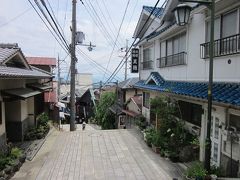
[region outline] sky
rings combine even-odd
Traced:
[[[84,44],[88,44],[91,42],[96,45],[90,53],[85,46],[77,46],[77,48],[84,52],[86,55],[99,64],[108,69],[108,71],[113,72],[122,59],[125,53],[121,52],[121,48],[126,47],[126,40],[128,40],[128,46],[130,46],[133,41],[132,37],[141,12],[143,5],[154,6],[157,0],[83,0],[84,6],[80,0],[77,3],[77,30],[84,32],[85,36]],[[53,57],[62,59],[66,59],[61,64],[61,76],[66,78],[69,68],[70,58],[57,42],[51,34],[27,0],[1,0],[0,13],[0,43],[17,43],[22,50],[25,56],[32,56]],[[71,15],[72,5],[72,0],[48,0],[59,24],[63,30],[67,41],[70,43],[71,38],[71,34],[70,30],[72,14]],[[78,49],[76,54],[78,61],[76,66],[79,73],[92,73],[95,82],[101,80],[104,82],[107,80],[111,73],[106,73],[97,65],[79,53]],[[116,75],[119,81],[123,80],[124,74],[124,69],[123,69]],[[93,19],[99,18],[103,25],[97,26]],[[138,74],[131,74],[128,68],[128,77],[138,76]],[[116,40],[117,34],[119,34],[117,41],[116,46],[113,45]],[[37,9],[34,0],[31,0],[31,1]],[[125,17],[123,20],[124,12],[126,11]],[[98,29],[105,27],[105,29],[100,30]],[[129,63],[127,67],[131,67]],[[159,5],[161,5],[162,0]]]

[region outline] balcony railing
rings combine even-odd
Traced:
[[[235,35],[220,39],[214,41],[214,57],[218,57],[223,56],[236,54],[240,53],[240,34],[237,34]],[[200,51],[202,60],[203,59],[209,58],[210,44],[210,42],[208,42],[200,45]]]
[[[156,59],[160,62],[159,63],[158,67],[160,68],[172,66],[181,65],[185,65],[186,63],[186,52],[180,52],[180,53],[164,57],[163,57]]]
[[[145,61],[141,63],[141,69],[143,70],[152,69],[153,67],[153,61]]]

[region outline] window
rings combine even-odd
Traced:
[[[238,16],[237,10],[236,10],[229,13],[222,15],[219,17],[215,18],[214,27],[214,39],[216,40],[222,38],[223,38],[234,35],[238,33],[237,26],[238,26],[237,19],[237,14]],[[210,24],[209,20],[206,24],[207,27],[206,32],[206,42],[209,42],[210,40]]]
[[[150,106],[150,93],[144,92],[143,93],[143,106],[147,108],[151,107]]]
[[[182,33],[167,40],[168,41],[162,42],[160,44],[160,54],[159,63],[159,67],[164,67],[169,66],[180,65],[185,64],[185,60],[186,42],[186,33]]]
[[[167,56],[168,56],[180,53],[181,52],[185,52],[186,50],[186,33],[184,33],[179,35],[178,35],[168,40],[167,41]]]
[[[201,120],[202,110],[202,106],[200,105],[195,104],[183,101],[178,101],[179,105],[181,111],[182,119],[188,122],[198,126],[201,127]],[[180,116],[179,118],[181,118]]]
[[[240,133],[240,116],[235,115],[231,114],[230,113],[229,126],[235,127],[237,131],[239,131]]]
[[[152,48],[147,48],[143,50],[143,62],[152,61],[153,61],[153,48],[151,47]]]
[[[216,57],[233,54],[240,53],[240,44],[239,25],[238,21],[239,17],[239,13],[238,10],[236,10],[223,14],[219,17],[215,18],[214,26],[214,37],[215,41],[214,52],[214,56]],[[209,57],[210,39],[210,23],[206,21],[206,43],[202,44],[201,45],[201,58],[207,58]]]
[[[222,16],[222,31],[221,38],[224,38],[229,36],[234,35],[238,33],[237,28],[237,18],[238,14],[236,9],[235,11],[229,13]]]
[[[153,47],[149,47],[151,48],[147,48],[143,50],[143,58],[142,67],[143,71],[145,69],[152,69],[153,67]]]

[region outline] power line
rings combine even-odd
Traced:
[[[56,28],[58,33],[59,34],[66,45],[68,48],[68,44],[64,36],[60,31],[59,28],[59,24],[55,21],[54,16],[56,18],[54,14],[52,15],[44,1],[45,0],[41,0],[42,4],[45,8],[50,17]],[[49,4],[49,5],[51,4],[47,1]]]
[[[0,25],[0,28],[7,25],[12,22],[19,18],[25,14],[32,9],[30,8],[29,8],[25,10],[21,13],[14,17],[10,19],[6,22]]]
[[[102,15],[107,24],[109,29],[113,35],[114,37],[114,32],[112,28],[113,27],[109,25],[111,24],[109,24],[107,19],[105,15],[102,10],[101,6],[99,5],[98,0],[96,0],[96,3],[100,11],[100,12]],[[120,42],[119,44],[121,44]],[[116,29],[116,31],[117,31],[117,30]],[[120,35],[120,37],[121,37],[121,36]],[[122,40],[123,42],[123,39]]]
[[[139,32],[136,37],[140,34],[141,34],[144,28],[148,22],[150,18],[155,10],[157,6],[160,1],[161,0],[158,0],[155,5],[153,9],[148,17],[146,21]],[[121,61],[112,74],[105,83],[105,84],[115,76],[117,71],[119,72],[118,69],[121,65],[123,62],[124,64],[126,60],[124,61],[126,54]],[[137,39],[138,38],[135,38],[130,47],[128,50],[128,52],[129,52],[135,43]],[[146,29],[148,29],[148,27],[152,24],[153,20],[157,17],[155,15],[154,17],[150,23],[149,23],[147,28]],[[162,8],[164,7],[168,0],[165,0],[161,7]]]
[[[54,38],[62,48],[67,54],[69,53],[65,46],[60,42],[56,36],[52,31],[45,21],[44,20],[43,18],[37,10],[30,0],[28,0],[28,1],[34,10],[45,25],[50,32]]]
[[[86,2],[86,5],[81,1],[83,5],[85,8],[85,9],[92,19],[94,23],[102,34],[110,46],[114,45],[112,43],[112,41],[108,35],[106,35],[106,33],[101,27],[101,26],[98,21],[94,15],[95,14],[93,14],[89,11],[90,7]]]
[[[49,1],[50,0],[47,0],[48,6],[49,6],[54,18],[54,19],[60,28],[61,29],[63,36],[64,34],[64,33],[63,29],[58,21],[57,17],[56,17],[52,7]],[[59,0],[58,0],[58,4],[57,13],[58,13],[59,4]],[[40,0],[43,1],[45,0]]]
[[[114,40],[109,32],[108,33],[109,26],[108,28],[108,29],[107,29],[102,21],[94,7],[91,2],[91,0],[88,0],[92,9],[100,23],[104,30],[114,43],[115,44]]]
[[[57,31],[52,24],[48,18],[44,11],[41,7],[37,0],[35,0],[35,2],[40,11],[43,15],[44,17],[47,21],[51,27],[52,29],[55,33],[59,39],[63,44],[63,46],[67,49],[65,50],[69,51],[69,49],[68,45],[62,38],[58,33]]]
[[[85,53],[80,49],[78,47],[77,51],[78,50],[77,52],[82,55],[83,59],[84,57],[84,60],[86,60],[90,61],[96,65],[97,66],[92,66],[95,68],[99,68],[100,71],[98,71],[102,73],[103,71],[108,73],[109,74],[113,73],[111,72],[103,66],[102,65],[98,63],[94,60],[91,58]],[[119,77],[116,78],[121,79]]]
[[[124,14],[119,27],[116,39],[115,38],[114,46],[111,53],[108,61],[107,68],[107,70],[112,57],[114,49],[115,49],[116,43],[120,33],[123,22],[125,18],[126,14],[129,4],[130,0],[128,0],[124,13]],[[105,77],[106,73],[104,73],[103,80]]]
[[[136,3],[135,4],[131,15],[127,25],[126,28],[124,35],[125,38],[126,36],[126,34],[132,19],[136,9],[138,2],[138,0],[136,0]]]

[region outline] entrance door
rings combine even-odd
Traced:
[[[219,129],[220,122],[220,118],[217,116],[218,115],[213,113],[212,115],[211,128],[211,161],[212,165],[219,166],[220,166],[220,157],[221,144],[220,127]]]

